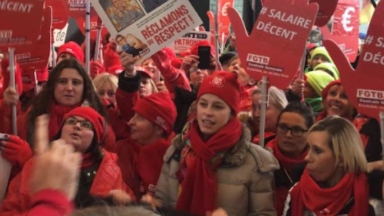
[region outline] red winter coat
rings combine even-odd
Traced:
[[[137,199],[140,199],[143,194],[150,193],[154,193],[157,182],[160,175],[163,162],[163,158],[167,149],[170,145],[174,134],[173,134],[167,139],[160,139],[151,144],[143,146],[129,139],[122,140],[117,142],[116,147],[117,145],[116,152],[119,158],[118,161],[118,166],[120,167],[125,183],[131,187],[135,194]]]
[[[10,184],[8,192],[0,207],[0,215],[5,216],[16,216],[27,215],[31,205],[33,202],[33,198],[30,193],[29,188],[29,182],[34,162],[33,159],[26,163],[21,173],[12,180]],[[134,197],[132,190],[124,183],[121,172],[119,168],[116,163],[117,161],[117,156],[104,150],[104,156],[96,175],[91,187],[90,192],[91,196],[103,197],[107,197],[110,191],[118,189],[125,191],[132,197]]]
[[[32,197],[31,202],[30,208],[28,211],[28,216],[64,216],[69,214],[73,211],[73,207],[71,202],[68,199],[62,192],[54,190],[44,190],[39,192]]]

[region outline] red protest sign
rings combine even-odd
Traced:
[[[384,59],[384,31],[383,27],[384,23],[384,16],[381,15],[384,13],[384,2],[379,2],[376,8],[372,20],[371,20],[359,62],[356,70],[353,69],[349,63],[348,59],[340,49],[337,44],[329,40],[323,42],[339,70],[342,84],[350,102],[360,113],[379,120],[379,113],[380,111],[384,112],[384,87],[383,83]]]
[[[215,40],[216,40],[215,33],[215,19],[213,13],[210,11],[208,11],[207,14],[208,17],[210,22],[210,28],[211,36],[210,41],[212,46],[215,47],[215,51],[217,51]]]
[[[321,26],[325,26],[329,21],[334,13],[335,10],[338,3],[338,0],[310,0],[310,3],[316,3],[319,5],[319,9],[316,20],[315,25],[321,27]]]
[[[325,40],[332,40],[338,44],[341,49],[348,58],[350,62],[354,62],[356,58],[358,52],[359,44],[359,30],[360,26],[359,21],[360,13],[359,8],[360,0],[340,0],[334,15],[331,33],[326,26],[321,28],[322,33]]]
[[[16,57],[20,67],[24,70],[33,70],[38,69],[43,70],[47,65],[48,61],[50,52],[51,38],[51,34],[52,12],[52,8],[47,6],[44,10],[44,19],[42,23],[40,35],[40,39],[33,44],[24,46],[21,50]]]
[[[223,36],[224,38],[223,42],[222,40],[221,42],[225,43],[227,40],[230,32],[230,21],[228,15],[227,10],[229,7],[233,7],[233,0],[219,0],[218,3],[218,19],[219,31],[219,35],[220,41]],[[224,46],[224,44],[221,45]]]
[[[286,88],[291,82],[296,73],[301,61],[302,55],[305,48],[307,39],[316,17],[318,6],[315,4],[308,4],[306,0],[297,0],[293,3],[289,3],[285,1],[267,1],[262,9],[252,32],[249,37],[239,14],[233,8],[229,8],[228,12],[236,38],[237,48],[243,66],[246,70],[255,80],[259,80],[264,76],[268,77],[269,84],[273,85],[279,88]]]
[[[69,15],[77,21],[78,26],[80,30],[84,36],[86,35],[85,31],[86,25],[85,24],[86,18],[86,4],[87,0],[68,0],[69,8]],[[98,23],[99,18],[94,8],[91,5],[90,16],[90,30],[91,38],[96,40]]]
[[[43,14],[43,8],[44,0],[16,0],[14,1],[3,1],[0,8],[0,52],[7,53],[9,47],[15,48],[15,52],[17,53],[19,48],[26,45],[31,44],[36,40],[40,32]]]
[[[68,19],[69,14],[68,9],[68,1],[66,0],[46,0],[45,3],[46,3],[46,7],[51,7],[53,11],[52,25],[52,29],[62,29],[66,26]]]

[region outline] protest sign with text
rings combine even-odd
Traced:
[[[73,18],[77,21],[78,26],[83,35],[85,36],[86,34],[85,30],[86,26],[85,20],[86,16],[86,6],[87,0],[68,0],[69,8],[69,16]],[[97,35],[98,25],[98,20],[99,18],[94,8],[91,5],[90,18],[90,38],[95,39]]]
[[[115,40],[122,50],[135,56],[140,56],[139,61],[149,57],[161,49],[192,30],[197,26],[203,23],[200,18],[188,0],[169,0],[164,2],[160,2],[156,9],[147,12],[142,2],[137,0],[123,0],[119,3],[109,0],[101,1],[95,0],[91,0],[93,6]]]
[[[0,23],[0,52],[4,53],[8,52],[9,47],[15,48],[15,52],[17,53],[19,48],[25,45],[31,44],[37,39],[40,32],[43,14],[43,8],[44,0],[0,0],[0,20],[2,20]],[[27,21],[29,23],[26,25]]]
[[[371,20],[359,62],[356,71],[352,68],[347,58],[335,42],[328,40],[324,42],[324,44],[339,70],[342,84],[350,102],[360,113],[377,119],[379,121],[379,113],[384,111],[384,87],[383,83],[384,67],[384,31],[383,27],[384,23],[384,2],[379,2],[376,8],[372,20]]]
[[[52,23],[52,29],[63,29],[67,24],[69,14],[68,7],[68,0],[45,0],[45,6],[47,7],[51,7],[53,12]]]
[[[210,40],[211,36],[211,33],[209,32],[192,31],[194,32],[190,32],[184,35],[180,38],[176,40],[169,46],[168,47],[174,50],[175,53],[178,54],[186,52],[188,52],[191,46],[192,46],[200,41],[205,40]]]
[[[229,7],[233,7],[233,0],[219,0],[218,3],[218,12],[219,38],[221,46],[224,46],[229,36],[230,30],[230,21],[228,15],[227,10]],[[223,37],[223,41],[222,39]]]
[[[327,24],[331,18],[334,13],[338,3],[338,0],[310,0],[310,3],[317,3],[319,6],[319,8],[316,20],[315,25],[321,27],[327,25]]]
[[[359,44],[359,26],[360,28],[359,20],[360,12],[359,8],[360,2],[359,0],[339,0],[333,19],[331,33],[327,26],[321,28],[322,33],[325,40],[332,40],[338,44],[340,48],[348,58],[350,62],[354,62],[356,58],[358,52]]]
[[[250,36],[249,37],[239,14],[233,8],[229,8],[228,11],[232,26],[236,37],[237,49],[243,66],[248,73],[256,80],[261,80],[262,76],[267,76],[269,84],[284,89],[290,84],[299,67],[309,34],[315,21],[318,7],[316,4],[308,4],[307,0],[295,0],[294,4],[283,1],[266,1],[260,13],[257,21]]]
[[[42,23],[40,35],[39,39],[34,43],[30,45],[27,45],[22,48],[22,52],[19,52],[16,56],[17,61],[20,67],[25,70],[33,70],[37,69],[42,70],[47,66],[48,61],[50,52],[51,38],[52,11],[51,6],[44,9],[44,19]]]

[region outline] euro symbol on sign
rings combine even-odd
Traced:
[[[227,10],[230,5],[230,3],[228,2],[224,4],[221,11],[223,17],[224,17],[228,16],[227,11]]]
[[[345,31],[347,32],[351,32],[353,30],[353,26],[349,26],[350,23],[351,25],[351,21],[352,15],[350,15],[350,11],[351,12],[355,13],[355,8],[353,7],[348,7],[345,11],[343,15],[342,14],[342,18],[343,18],[341,22]]]

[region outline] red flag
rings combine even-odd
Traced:
[[[228,7],[233,7],[233,0],[219,0],[218,3],[217,8],[218,6],[218,19],[219,29],[219,33],[220,43],[223,36],[224,34],[224,43],[227,41],[230,31],[230,22],[227,11]],[[224,46],[224,44],[223,44],[220,46]]]

